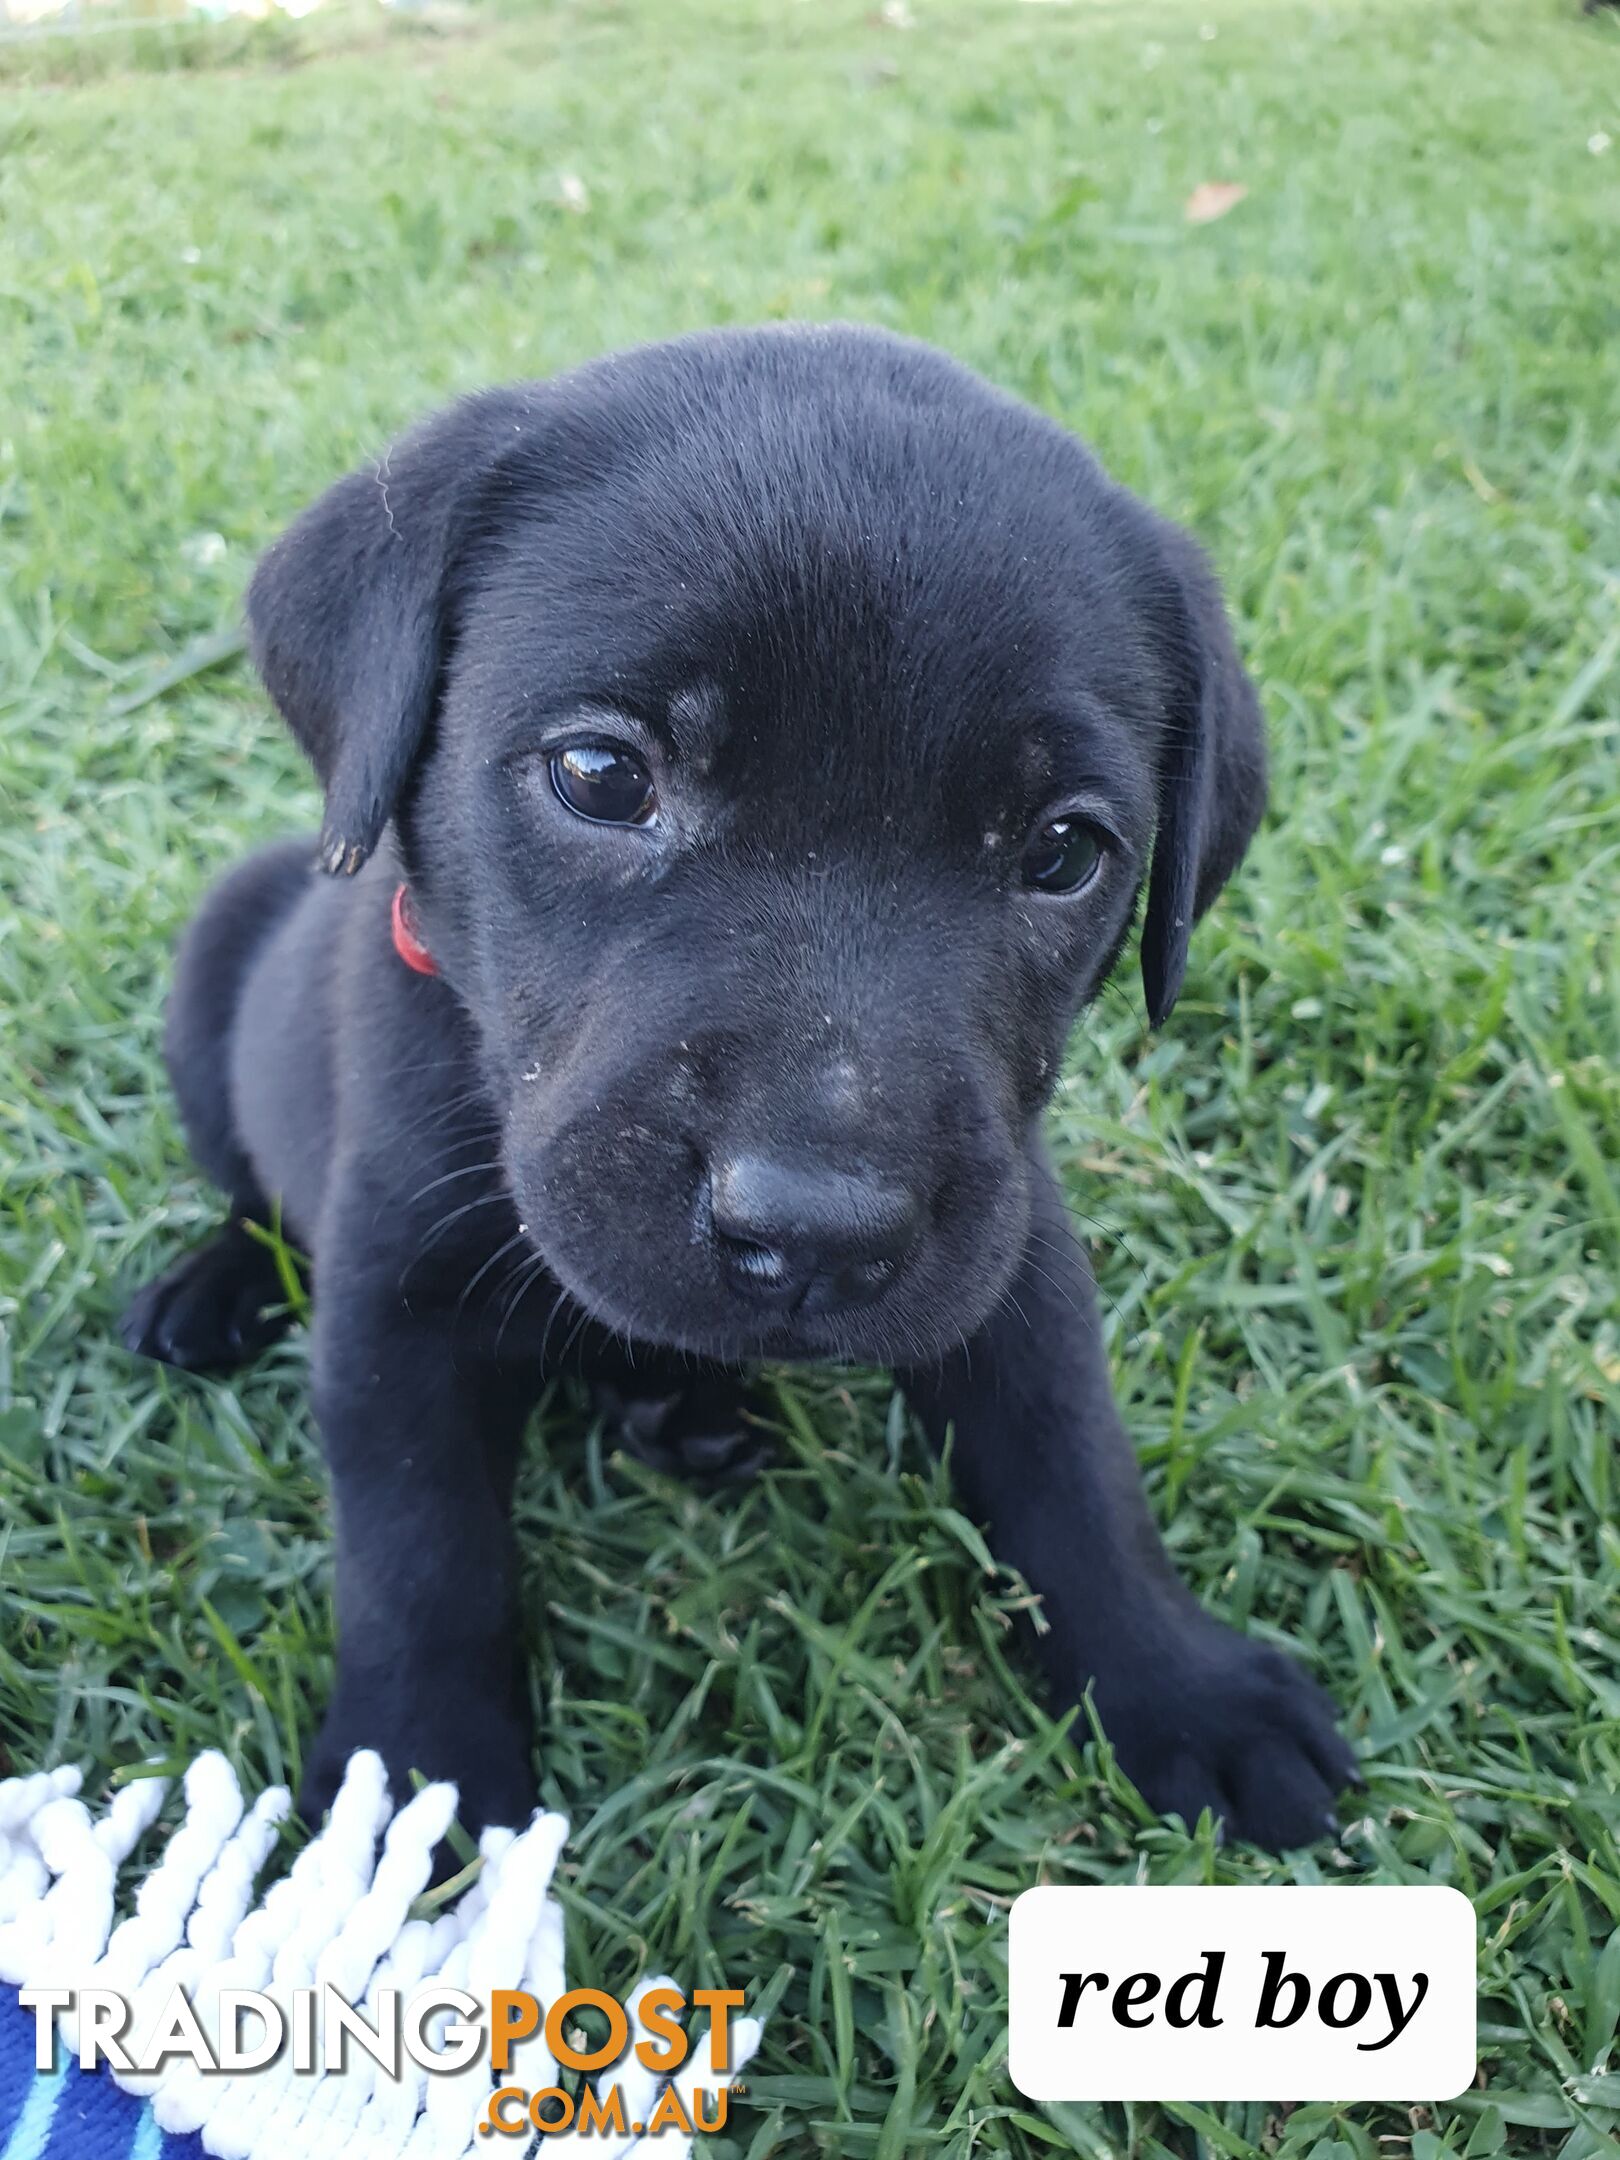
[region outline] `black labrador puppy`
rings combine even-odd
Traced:
[[[1119,956],[1145,888],[1141,963],[1154,1022],[1177,998],[1192,925],[1238,863],[1264,804],[1263,731],[1211,574],[1196,546],[1112,483],[1066,431],[929,348],[866,329],[787,327],[687,337],[460,403],[330,490],[263,558],[247,602],[257,666],[326,789],[324,833],[255,855],[213,892],[181,949],[167,1054],[194,1155],[231,1198],[229,1227],[138,1297],[124,1325],[133,1347],[185,1367],[232,1365],[269,1339],[280,1287],[257,1225],[276,1209],[314,1262],[313,1389],[335,1489],[338,1681],[303,1791],[313,1820],[355,1746],[380,1749],[398,1790],[411,1770],[456,1779],[470,1823],[524,1820],[534,1795],[508,1508],[525,1421],[548,1379],[566,1367],[658,1411],[701,1464],[736,1425],[750,1360],[857,1360],[890,1366],[936,1442],[950,1434],[963,1503],[1044,1599],[1043,1661],[1063,1702],[1088,1688],[1121,1762],[1153,1804],[1277,1848],[1317,1839],[1354,1767],[1325,1698],[1291,1661],[1207,1616],[1171,1571],[1111,1396],[1092,1282],[1038,1136],[1071,1025]]]

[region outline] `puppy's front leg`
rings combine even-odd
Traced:
[[[319,1821],[353,1748],[372,1747],[383,1755],[396,1803],[410,1797],[412,1771],[457,1782],[464,1827],[522,1824],[535,1804],[530,1729],[517,1624],[516,1555],[509,1517],[514,1464],[535,1389],[471,1353],[446,1318],[405,1308],[394,1267],[351,1261],[325,1270],[314,1330],[314,1403],[331,1471],[336,1533],[337,1677],[328,1713],[307,1768],[299,1803],[307,1821]]]
[[[953,1430],[952,1469],[970,1513],[988,1525],[997,1555],[1018,1568],[1041,1597],[1047,1628],[1038,1645],[1059,1700],[1072,1702],[1089,1683],[1101,1721],[1123,1767],[1154,1806],[1193,1822],[1206,1804],[1224,1818],[1228,1833],[1280,1850],[1313,1841],[1332,1830],[1334,1795],[1357,1775],[1327,1699],[1293,1661],[1210,1618],[1177,1579],[1145,1503],[1134,1454],[1113,1401],[1090,1270],[1070,1231],[1052,1173],[1040,1162],[1026,1252],[1009,1293],[971,1345],[933,1372],[908,1375],[903,1383],[937,1443]]]

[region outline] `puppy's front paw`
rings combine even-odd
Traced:
[[[291,1321],[285,1309],[285,1293],[272,1252],[240,1223],[233,1223],[134,1296],[119,1325],[126,1346],[137,1354],[190,1371],[219,1373],[247,1363],[285,1333]]]
[[[481,1701],[463,1674],[457,1700],[444,1701],[442,1690],[415,1690],[402,1701],[389,1686],[366,1688],[341,1683],[307,1761],[299,1793],[299,1812],[311,1829],[318,1828],[337,1791],[351,1755],[359,1748],[373,1748],[383,1759],[395,1808],[411,1799],[418,1779],[448,1780],[458,1787],[457,1822],[474,1839],[489,1826],[520,1828],[527,1822],[538,1801],[529,1730],[518,1716],[497,1703]],[[443,1853],[436,1874],[442,1876],[450,1863]]]
[[[1118,1761],[1150,1804],[1163,1814],[1177,1814],[1191,1827],[1206,1806],[1222,1819],[1227,1836],[1280,1852],[1318,1842],[1338,1832],[1335,1800],[1346,1787],[1363,1785],[1353,1753],[1338,1732],[1331,1700],[1290,1657],[1209,1621],[1192,1636],[1126,1682],[1118,1674],[1097,1691],[1098,1708]]]

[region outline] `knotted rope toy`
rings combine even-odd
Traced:
[[[381,1991],[457,1986],[485,2002],[496,1989],[522,1990],[546,2006],[566,1993],[563,1913],[550,1888],[569,1830],[563,1816],[537,1811],[525,1829],[485,1831],[478,1876],[450,1907],[431,1918],[410,1916],[455,1813],[455,1787],[433,1783],[395,1812],[378,1756],[354,1755],[323,1830],[258,1898],[255,1890],[292,1803],[284,1787],[267,1791],[249,1808],[226,1759],[209,1751],[185,1773],[185,1816],[138,1887],[130,1917],[116,1919],[118,1873],[157,1818],[168,1787],[160,1778],[131,1782],[94,1822],[70,1767],[0,1784],[0,2160],[386,2160],[488,2160],[491,2153],[570,2155],[572,2160],[687,2160],[693,2137],[680,2128],[641,2131],[668,2082],[683,2096],[724,2091],[757,2047],[763,2029],[754,2019],[731,2020],[728,2069],[716,2070],[707,2033],[669,2081],[627,2053],[597,2079],[597,2095],[617,2085],[627,2129],[493,2140],[476,2129],[493,2079],[483,2061],[472,2074],[432,2076],[405,2054],[397,2081],[352,2044],[340,2069],[294,2070],[290,2048],[257,2072],[201,2071],[187,2055],[173,2055],[156,2071],[79,2070],[77,2017],[59,2017],[56,2069],[35,2071],[35,2019],[11,1993],[20,1988],[113,1989],[132,2005],[123,2043],[136,2058],[181,1986],[211,2041],[221,2032],[221,1990],[257,1989],[286,2011],[296,1990],[330,1985],[375,2026]],[[560,2082],[544,2023],[515,2044],[502,2082],[537,2092]],[[642,1999],[666,1980],[641,1980],[624,2005],[633,2029]]]

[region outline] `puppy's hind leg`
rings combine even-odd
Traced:
[[[119,1332],[134,1352],[190,1370],[227,1370],[250,1361],[285,1331],[290,1322],[276,1256],[254,1229],[268,1227],[273,1214],[237,1133],[229,1081],[231,1036],[248,965],[311,879],[314,845],[303,839],[265,850],[240,866],[212,892],[182,942],[167,1019],[165,1051],[188,1142],[197,1162],[231,1199],[230,1219],[220,1232],[138,1293],[124,1313]]]
[[[616,1441],[632,1456],[667,1475],[681,1477],[706,1490],[749,1483],[772,1462],[776,1451],[767,1423],[765,1399],[739,1374],[716,1368],[686,1378],[670,1393],[632,1392],[629,1386],[598,1378],[592,1388],[594,1403]]]

